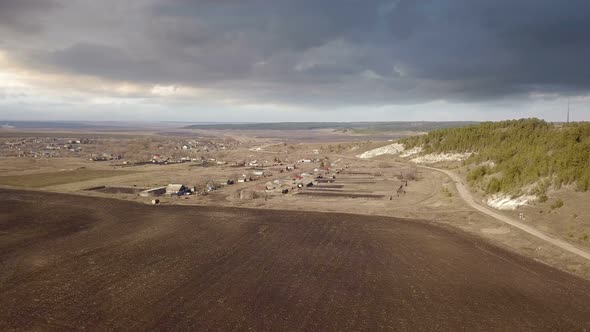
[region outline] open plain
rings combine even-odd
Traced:
[[[43,330],[87,329],[102,330],[385,330],[569,330],[590,330],[590,284],[584,280],[497,247],[465,233],[416,221],[377,216],[232,208],[181,206],[152,206],[104,198],[2,189],[0,211],[0,329]]]
[[[590,1],[413,1],[409,0],[327,1],[139,1],[0,0],[0,331],[590,331],[590,111]]]

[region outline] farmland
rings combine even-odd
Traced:
[[[540,327],[558,330],[586,329],[588,313],[583,304],[589,293],[590,265],[585,259],[467,207],[450,177],[437,170],[417,165],[397,156],[371,153],[392,141],[370,141],[370,137],[321,129],[304,131],[200,129],[169,130],[140,137],[83,136],[81,132],[58,133],[40,131],[31,136],[5,135],[0,153],[0,219],[0,330],[101,329],[166,330],[360,330],[503,329],[536,330]],[[585,205],[578,205],[577,211],[555,208],[550,215],[520,208],[520,220],[534,220],[546,233],[565,238],[583,248],[588,247]],[[570,222],[553,222],[574,212]],[[563,199],[567,207],[582,196]]]
[[[45,187],[89,180],[105,178],[130,174],[130,171],[98,170],[79,169],[75,170],[67,170],[55,172],[43,173],[24,175],[0,176],[0,184],[9,186],[18,187],[40,188]]]
[[[0,205],[0,255],[3,265],[0,275],[0,329],[106,329],[245,330],[380,330],[453,329],[582,330],[590,325],[590,285],[583,280],[488,244],[464,233],[414,221],[374,216],[211,207],[170,206],[156,207],[109,199],[48,193],[5,190],[0,190],[0,199],[10,204]]]

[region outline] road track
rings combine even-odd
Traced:
[[[477,210],[502,222],[517,228],[525,232],[564,250],[584,258],[590,261],[590,253],[562,240],[552,237],[537,229],[531,226],[502,214],[484,206],[477,202],[469,190],[458,175],[451,171],[427,166],[419,166],[419,167],[444,173],[452,179],[461,197],[468,205]]]

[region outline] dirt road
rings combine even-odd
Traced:
[[[551,244],[569,252],[590,260],[590,253],[578,248],[571,244],[559,239],[554,238],[544,233],[533,227],[494,211],[476,202],[473,196],[469,190],[464,184],[459,176],[452,171],[425,166],[419,166],[424,168],[445,173],[447,175],[452,179],[460,195],[465,202],[473,208],[498,220],[505,223],[522,230]]]
[[[491,245],[482,240],[451,229],[445,229],[422,222],[374,216],[211,207],[155,206],[91,197],[0,189],[0,330],[274,330],[328,331],[333,330],[505,330],[524,331],[560,330],[569,331],[590,329],[590,283],[555,269]]]

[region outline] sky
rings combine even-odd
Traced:
[[[0,0],[0,120],[203,121],[226,122],[324,121],[415,121],[496,120],[529,117],[537,117],[552,121],[565,121],[569,99],[572,121],[590,121],[590,1],[584,0],[235,0]]]

